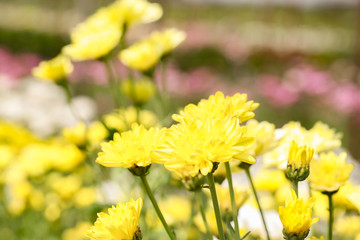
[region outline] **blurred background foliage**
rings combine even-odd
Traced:
[[[280,126],[290,120],[298,120],[309,129],[319,118],[346,133],[344,140],[346,145],[355,156],[359,157],[360,153],[355,142],[359,140],[360,128],[353,114],[358,115],[358,110],[334,115],[337,111],[317,107],[319,99],[301,95],[292,103],[285,106],[269,103],[267,98],[254,97],[259,94],[257,80],[260,75],[276,76],[282,84],[286,81],[284,74],[290,69],[303,65],[310,66],[313,70],[327,74],[335,81],[358,85],[358,53],[360,48],[358,42],[358,15],[357,0],[339,1],[257,1],[252,4],[245,0],[235,1],[179,1],[164,0],[160,1],[164,9],[164,17],[156,23],[136,28],[129,36],[130,42],[142,33],[166,26],[173,26],[185,30],[188,35],[187,41],[174,53],[172,63],[175,68],[190,78],[213,78],[199,80],[199,91],[173,95],[179,102],[176,106],[205,97],[217,89],[222,90],[224,84],[240,91],[254,92],[249,96],[263,104],[257,112],[257,118],[261,120],[266,119]],[[53,57],[69,42],[68,31],[98,8],[111,2],[110,0],[63,0],[59,1],[39,0],[18,0],[8,1],[0,0],[0,45],[15,54],[31,52],[45,59]],[[87,88],[85,83],[76,89],[88,95],[97,90]]]

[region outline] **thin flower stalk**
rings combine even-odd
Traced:
[[[235,197],[233,185],[232,180],[232,176],[229,162],[226,162],[225,165],[226,170],[226,174],[229,186],[229,190],[231,201],[232,210],[234,225],[235,223],[235,231],[236,239],[239,240],[241,239],[239,227],[238,218],[238,212],[237,210]]]
[[[205,226],[206,232],[206,233],[208,240],[212,240],[213,239],[212,237],[208,223],[206,219],[205,210],[204,211],[203,201],[201,195],[201,190],[197,191],[195,191],[195,196],[197,201],[199,205],[199,210],[203,221]]]
[[[208,182],[211,195],[216,219],[219,235],[219,239],[221,240],[225,240],[224,232],[223,228],[221,215],[218,201],[216,192],[214,178],[212,173],[211,172],[207,174],[207,176]]]
[[[155,210],[167,233],[171,240],[175,240],[176,238],[173,232],[168,225],[160,209],[156,200],[148,183],[147,179],[145,175],[141,175],[140,177],[143,185],[149,198],[150,199]]]
[[[265,230],[267,236],[267,240],[270,240],[270,236],[268,231],[264,216],[257,193],[254,185],[252,179],[251,174],[249,168],[244,168],[245,171],[248,178],[254,195],[257,203],[258,205],[262,220]]]

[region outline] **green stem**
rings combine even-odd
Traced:
[[[298,181],[297,180],[293,180],[292,183],[292,185],[297,197],[299,197],[298,190]]]
[[[258,197],[255,187],[252,180],[251,174],[249,168],[246,168],[244,169],[249,180],[251,185],[252,190],[254,195],[259,208],[259,209],[263,223],[266,233],[267,236],[267,240],[270,240],[270,238],[269,234],[265,220],[263,213]]]
[[[140,177],[147,194],[152,203],[153,206],[157,214],[165,229],[167,233],[171,240],[175,240],[176,238],[174,234],[166,222],[163,216],[155,198],[149,185],[145,175],[141,175]]]
[[[207,178],[211,195],[216,219],[219,235],[219,239],[221,240],[225,240],[224,232],[222,222],[219,205],[216,192],[213,174],[212,173],[208,173]]]
[[[106,67],[108,74],[109,83],[110,87],[110,91],[111,91],[115,107],[117,108],[120,106],[119,103],[119,98],[118,100],[119,94],[119,86],[116,84],[114,75],[110,64],[108,60],[105,60],[104,63]]]
[[[235,227],[235,229],[236,239],[239,240],[241,239],[239,227],[238,218],[238,211],[236,205],[234,190],[232,180],[232,176],[229,162],[225,162],[226,173],[228,182],[230,195],[232,208],[233,219]]]
[[[213,239],[210,231],[209,226],[206,219],[206,216],[203,204],[203,201],[201,195],[201,190],[197,191],[195,191],[195,196],[197,201],[199,205],[200,214],[201,214],[205,227],[206,231],[206,233],[208,240],[212,240]]]
[[[326,193],[327,197],[328,195],[329,205],[329,221],[328,236],[328,240],[332,240],[332,233],[334,216],[333,215],[333,208],[332,195],[335,193]]]
[[[124,108],[126,105],[126,99],[123,93],[120,88],[120,86],[119,85],[117,89],[118,99],[120,103],[120,106],[121,104]],[[114,79],[121,79],[121,75],[118,69],[118,67],[116,61],[112,61],[112,69],[114,69],[113,73]]]

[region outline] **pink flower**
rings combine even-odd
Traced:
[[[311,95],[319,95],[324,94],[330,91],[334,87],[334,83],[330,76],[327,72],[322,71],[318,71],[307,65],[301,65],[289,70],[285,75],[285,78],[289,79],[291,84],[295,86],[305,93]]]
[[[336,86],[332,92],[328,95],[328,102],[338,111],[345,114],[349,114],[358,111],[360,112],[360,90],[358,86],[356,84],[352,83],[347,83],[345,84]]]
[[[205,68],[198,68],[189,72],[181,72],[173,66],[168,66],[166,70],[166,74],[165,79],[166,79],[167,91],[172,94],[179,96],[187,96],[191,95],[195,96],[204,93],[208,93],[216,83],[216,78],[212,72],[208,69],[204,67]],[[161,76],[160,71],[157,71],[155,75],[156,81],[159,87],[161,91]]]
[[[264,75],[259,77],[256,81],[256,85],[261,95],[263,95],[269,102],[271,104],[276,107],[288,107],[295,103],[299,100],[299,93],[293,86],[280,82],[279,78],[275,76],[269,75]]]
[[[42,60],[34,54],[29,53],[25,53],[18,55],[16,55],[7,50],[3,48],[0,48],[0,75],[2,78],[3,84],[7,84],[6,82],[11,85],[16,83],[20,78],[31,74],[31,69],[37,65]]]

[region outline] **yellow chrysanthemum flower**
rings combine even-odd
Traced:
[[[121,88],[124,94],[128,97],[136,104],[143,104],[147,102],[150,99],[155,96],[156,91],[156,87],[154,83],[149,79],[145,78],[137,81],[127,80],[122,82],[121,84]]]
[[[156,31],[154,32],[150,35],[150,39],[157,45],[161,47],[161,55],[165,55],[169,53],[178,46],[185,40],[186,36],[185,32],[179,30],[175,28],[171,28],[165,30],[161,32]]]
[[[294,141],[293,140],[290,146],[288,161],[288,165],[292,165],[296,168],[304,167],[308,167],[313,157],[314,149],[311,148],[306,145],[300,146]]]
[[[286,169],[287,165],[288,156],[291,144],[294,138],[299,145],[306,145],[314,149],[314,155],[337,148],[341,146],[341,134],[336,132],[324,123],[318,122],[309,130],[304,129],[299,122],[289,122],[276,132],[281,138],[277,148],[265,154],[263,160],[266,167],[275,166],[281,169]]]
[[[94,187],[84,187],[79,190],[74,197],[75,202],[75,206],[79,208],[83,208],[88,206],[92,204],[96,201],[96,195],[97,197],[96,190]]]
[[[71,33],[71,44],[64,47],[63,49],[63,53],[75,61],[81,61],[94,59],[98,59],[108,54],[119,42],[122,35],[122,17],[116,9],[112,5],[100,9],[82,23],[81,23],[74,28]]]
[[[0,170],[1,170],[7,166],[10,162],[16,155],[15,149],[14,148],[10,146],[5,144],[1,144],[0,147],[0,157],[1,155],[0,162]]]
[[[32,71],[33,76],[39,79],[52,82],[57,82],[65,79],[68,75],[72,73],[73,69],[73,66],[69,58],[65,56],[61,55],[60,55],[50,60],[40,62],[39,66],[35,67]]]
[[[66,140],[71,143],[81,147],[86,145],[86,135],[87,127],[85,123],[83,122],[79,122],[78,124],[72,127],[67,127],[62,130],[62,134],[65,139]]]
[[[316,190],[323,192],[333,192],[339,190],[340,187],[343,186],[348,179],[351,172],[353,168],[352,164],[346,164],[347,153],[343,152],[339,156],[332,152],[326,153],[321,153],[319,160],[312,161],[310,169],[311,169],[309,179],[311,183],[311,187]]]
[[[51,187],[60,197],[64,199],[68,199],[72,197],[81,187],[82,181],[80,177],[77,175],[73,174],[64,177],[60,176],[55,176],[51,181]]]
[[[329,126],[324,123],[320,122],[316,122],[315,124],[308,132],[305,142],[306,143],[314,149],[316,153],[319,153],[335,149],[341,146],[341,142],[342,134],[335,131],[335,129],[331,129]]]
[[[359,185],[355,185],[349,181],[346,184],[341,187],[337,193],[333,195],[334,203],[337,207],[340,207],[345,209],[348,210],[356,211],[360,213],[360,187]]]
[[[122,32],[117,24],[111,24],[104,26],[100,25],[100,26],[85,23],[83,23],[72,32],[71,37],[71,44],[64,47],[62,51],[64,55],[68,56],[74,61],[82,61],[87,60],[98,59],[108,54],[119,42]]]
[[[299,237],[298,239],[305,239],[309,232],[310,227],[320,219],[316,218],[312,219],[312,208],[314,204],[315,199],[313,197],[309,199],[306,203],[302,199],[298,199],[294,190],[291,189],[286,196],[285,203],[285,207],[279,206],[279,216],[284,228],[284,234],[291,235],[295,235]]]
[[[39,176],[51,169],[68,172],[72,170],[82,162],[85,160],[85,156],[75,145],[66,143],[59,141],[54,140],[46,143],[38,143],[30,144],[23,149],[18,157],[17,168],[22,171],[28,176],[33,177]]]
[[[246,136],[246,127],[239,127],[239,119],[231,118],[225,118],[223,119],[209,119],[205,121],[188,121],[172,126],[167,132],[165,144],[155,151],[158,163],[163,163],[167,169],[178,175],[179,177],[190,176],[194,177],[199,173],[206,175],[213,170],[214,163],[227,162],[235,158],[251,164],[256,161],[246,153],[248,149],[255,139]]]
[[[275,138],[275,125],[265,121],[259,122],[254,119],[250,119],[246,124],[248,131],[248,136],[252,136],[256,139],[255,140],[254,144],[249,151],[250,151],[250,154],[254,156],[258,156],[263,154],[271,150],[277,146],[278,142]]]
[[[103,118],[105,124],[110,130],[114,130],[120,132],[124,131],[129,130],[132,124],[137,122],[147,128],[159,126],[159,121],[156,115],[152,112],[148,110],[141,110],[137,112],[136,108],[132,106],[129,107],[124,109],[125,108],[116,109],[114,112],[104,115]]]
[[[11,146],[16,152],[20,151],[23,147],[31,143],[38,142],[39,138],[33,134],[33,133],[21,126],[17,124],[8,122],[1,120],[0,121],[0,142]]]
[[[79,122],[78,124],[72,127],[67,127],[62,130],[62,134],[65,139],[66,140],[71,143],[81,148],[85,147],[88,143],[90,147],[99,147],[100,142],[104,140],[108,135],[109,134],[107,130],[104,125],[100,122],[95,122],[91,123],[88,127],[84,122]]]
[[[191,104],[187,105],[179,114],[175,114],[172,116],[175,121],[179,122],[183,122],[187,119],[197,120],[195,119],[201,120],[217,118],[234,117],[238,119],[240,123],[244,122],[254,117],[256,115],[252,112],[260,105],[251,101],[247,101],[247,94],[241,94],[237,93],[231,97],[227,96],[225,97],[222,92],[218,92],[214,95],[212,95],[207,99],[202,99],[197,105]]]
[[[109,135],[108,131],[102,123],[98,121],[97,121],[90,124],[88,131],[86,134],[87,139],[88,141],[92,147],[99,147],[100,143]]]
[[[108,6],[114,9],[116,13],[118,13],[121,17],[122,23],[129,27],[139,24],[143,24],[150,23],[156,21],[162,17],[163,11],[161,5],[157,3],[151,3],[145,0],[119,0]]]
[[[309,164],[313,157],[314,149],[311,148],[306,145],[300,146],[294,141],[292,141],[290,147],[287,166],[285,173],[286,176],[289,180],[298,182],[299,181],[304,181],[309,175]]]
[[[135,123],[132,126],[130,131],[122,132],[121,134],[117,133],[114,134],[114,140],[109,142],[102,143],[101,146],[102,152],[99,153],[96,162],[106,167],[122,167],[127,168],[140,167],[144,167],[148,166],[153,163],[153,159],[152,155],[154,150],[163,142],[165,132],[165,128],[161,129],[155,128],[150,128],[148,131],[143,125],[139,125]]]
[[[148,39],[146,39],[134,44],[128,48],[123,50],[119,54],[119,58],[123,64],[131,68],[136,69],[142,71],[146,71],[155,66],[156,63],[160,60],[162,51],[161,46],[154,44],[154,42]]]
[[[156,63],[160,60],[162,56],[166,55],[179,45],[185,38],[185,33],[176,29],[172,28],[161,32],[154,32],[148,37],[134,44],[128,48],[123,50],[119,54],[119,58],[123,64],[131,68],[136,69],[142,71],[146,71],[154,67]]]
[[[162,209],[162,211],[166,220],[170,225],[182,223],[186,223],[189,219],[191,215],[191,203],[188,198],[187,198],[183,196],[172,196],[164,200],[161,200],[159,203]],[[154,221],[153,217],[150,221]]]
[[[87,232],[87,236],[92,240],[100,240],[104,239],[115,240],[132,240],[135,235],[138,234],[138,226],[140,214],[143,202],[141,198],[135,201],[132,199],[126,204],[119,203],[111,208],[108,209],[108,214],[104,213],[105,212],[98,213],[98,217],[92,228]]]

